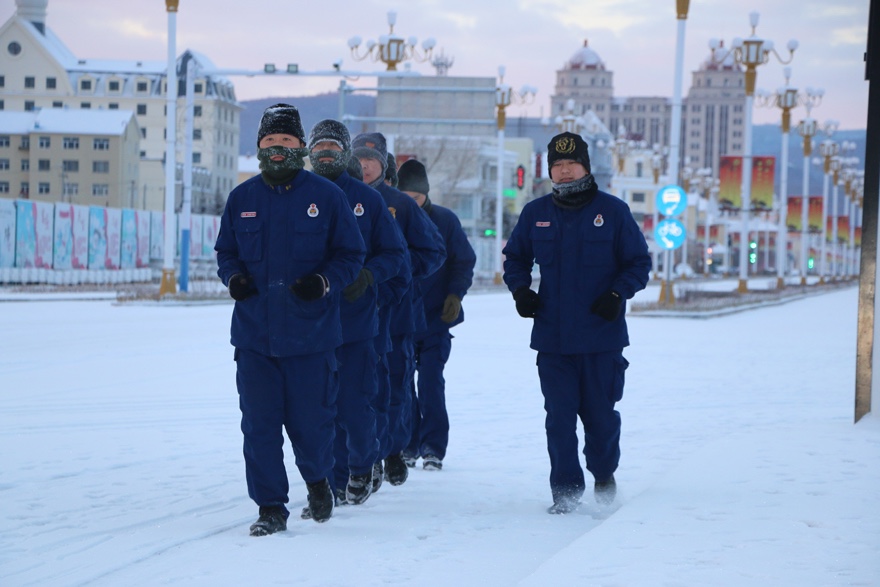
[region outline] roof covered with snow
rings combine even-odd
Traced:
[[[605,70],[605,65],[597,53],[588,46],[588,40],[584,40],[583,46],[574,53],[567,63],[567,69]]]
[[[121,110],[90,110],[42,109],[34,112],[12,112],[0,111],[0,133],[13,134],[24,134],[41,132],[51,134],[65,133],[87,135],[122,135],[134,116],[133,111]]]

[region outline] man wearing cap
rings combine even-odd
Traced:
[[[577,419],[584,425],[586,468],[594,477],[594,495],[601,505],[613,502],[616,492],[615,472],[619,461],[620,414],[613,407],[622,398],[627,362],[621,352],[629,343],[625,318],[625,301],[647,285],[651,263],[647,243],[625,202],[598,189],[591,172],[587,145],[579,135],[566,132],[553,137],[548,146],[548,163],[553,192],[526,204],[504,249],[504,281],[513,295],[518,314],[534,320],[530,346],[537,351],[538,373],[545,401],[547,442],[551,465],[550,484],[554,504],[547,511],[561,515],[575,510],[585,489],[584,473],[578,458]],[[540,283],[537,293],[532,288],[531,271],[536,262],[540,269]]]
[[[412,388],[412,430],[410,442],[403,454],[408,466],[414,467],[419,456],[423,459],[423,468],[427,470],[440,470],[446,453],[449,435],[449,422],[445,399],[444,367],[450,356],[452,336],[449,329],[465,321],[461,302],[472,283],[476,257],[458,218],[451,210],[433,203],[428,194],[430,188],[426,168],[420,161],[413,159],[403,162],[398,171],[398,188],[415,200],[437,227],[444,240],[447,255],[444,263],[438,271],[421,282],[427,326],[415,333],[414,342],[415,367],[418,373],[417,386]]]
[[[412,275],[412,286],[401,301],[390,309],[390,328],[392,347],[380,364],[379,374],[382,379],[387,366],[388,384],[390,388],[389,433],[386,438],[380,440],[384,462],[384,476],[393,486],[406,482],[408,470],[402,454],[410,439],[410,383],[414,374],[413,333],[426,323],[418,282],[437,271],[444,261],[446,253],[442,238],[437,229],[427,216],[410,197],[384,182],[388,162],[385,137],[380,133],[363,133],[355,137],[352,143],[353,156],[359,159],[363,170],[363,181],[380,192],[387,206],[397,220],[408,246]],[[377,477],[382,478],[382,462],[378,462],[374,474],[374,489],[376,489]]]
[[[334,502],[328,477],[332,476],[337,386],[336,348],[343,343],[338,301],[342,290],[356,279],[363,264],[366,248],[344,193],[330,181],[303,169],[307,148],[298,109],[286,104],[277,104],[264,110],[258,133],[258,157],[262,173],[240,184],[229,195],[215,246],[219,276],[234,300],[230,341],[235,348],[236,378],[242,415],[241,425],[249,496],[259,505],[259,519],[250,527],[251,536],[262,536],[287,529],[288,479],[283,460],[283,430],[289,435],[299,471],[308,487],[308,504],[316,521],[324,522],[331,516]]]
[[[378,390],[376,367],[378,360],[373,341],[379,334],[378,308],[380,304],[379,288],[398,275],[406,262],[406,244],[400,230],[379,193],[362,182],[354,179],[346,171],[351,155],[351,141],[348,129],[336,120],[326,119],[317,123],[310,132],[308,144],[310,161],[316,173],[336,183],[345,193],[367,249],[364,266],[354,281],[343,290],[340,309],[342,323],[343,345],[336,350],[339,363],[339,390],[337,404],[334,477],[333,481],[337,502],[356,505],[365,502],[372,493],[372,466],[379,458],[376,415],[373,406]]]

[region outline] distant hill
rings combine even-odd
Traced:
[[[243,107],[240,119],[240,155],[256,155],[257,132],[260,119],[264,110],[268,107],[278,103],[287,103],[295,106],[299,109],[306,136],[312,127],[321,120],[330,118],[339,120],[339,100],[338,93],[327,93],[319,95],[303,97],[269,98],[245,101],[240,102]],[[345,99],[345,113],[363,116],[375,116],[375,97],[369,96],[348,94]]]

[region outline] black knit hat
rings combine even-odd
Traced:
[[[358,158],[354,157],[350,157],[348,161],[346,170],[351,177],[358,180],[363,180],[363,171],[362,167]]]
[[[394,154],[389,152],[387,155],[387,165],[385,173],[385,180],[389,182],[392,187],[398,187],[398,166]]]
[[[297,137],[305,145],[305,135],[299,113],[296,107],[286,104],[280,103],[269,107],[264,111],[260,122],[257,139],[258,146],[264,137],[271,134],[285,134]]]
[[[591,171],[590,161],[588,151],[588,145],[580,135],[568,132],[564,132],[553,137],[548,144],[548,169],[553,167],[554,162],[561,160],[572,160],[582,164],[588,173]]]
[[[425,166],[417,160],[413,159],[409,159],[401,165],[398,171],[398,190],[406,192],[414,192],[428,195],[429,191],[429,184]]]
[[[370,158],[378,160],[381,164],[383,169],[383,177],[388,164],[387,155],[387,149],[385,137],[381,133],[376,132],[372,133],[362,133],[356,136],[352,142],[352,155],[356,158]]]
[[[313,149],[318,142],[327,141],[335,142],[343,151],[349,151],[351,147],[351,140],[349,131],[344,124],[336,120],[330,119],[325,119],[315,124],[309,133],[308,146],[309,150]]]

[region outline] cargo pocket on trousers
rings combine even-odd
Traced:
[[[613,360],[615,369],[612,390],[612,398],[613,402],[617,402],[621,400],[623,395],[625,382],[625,372],[629,365],[629,363],[621,354]]]

